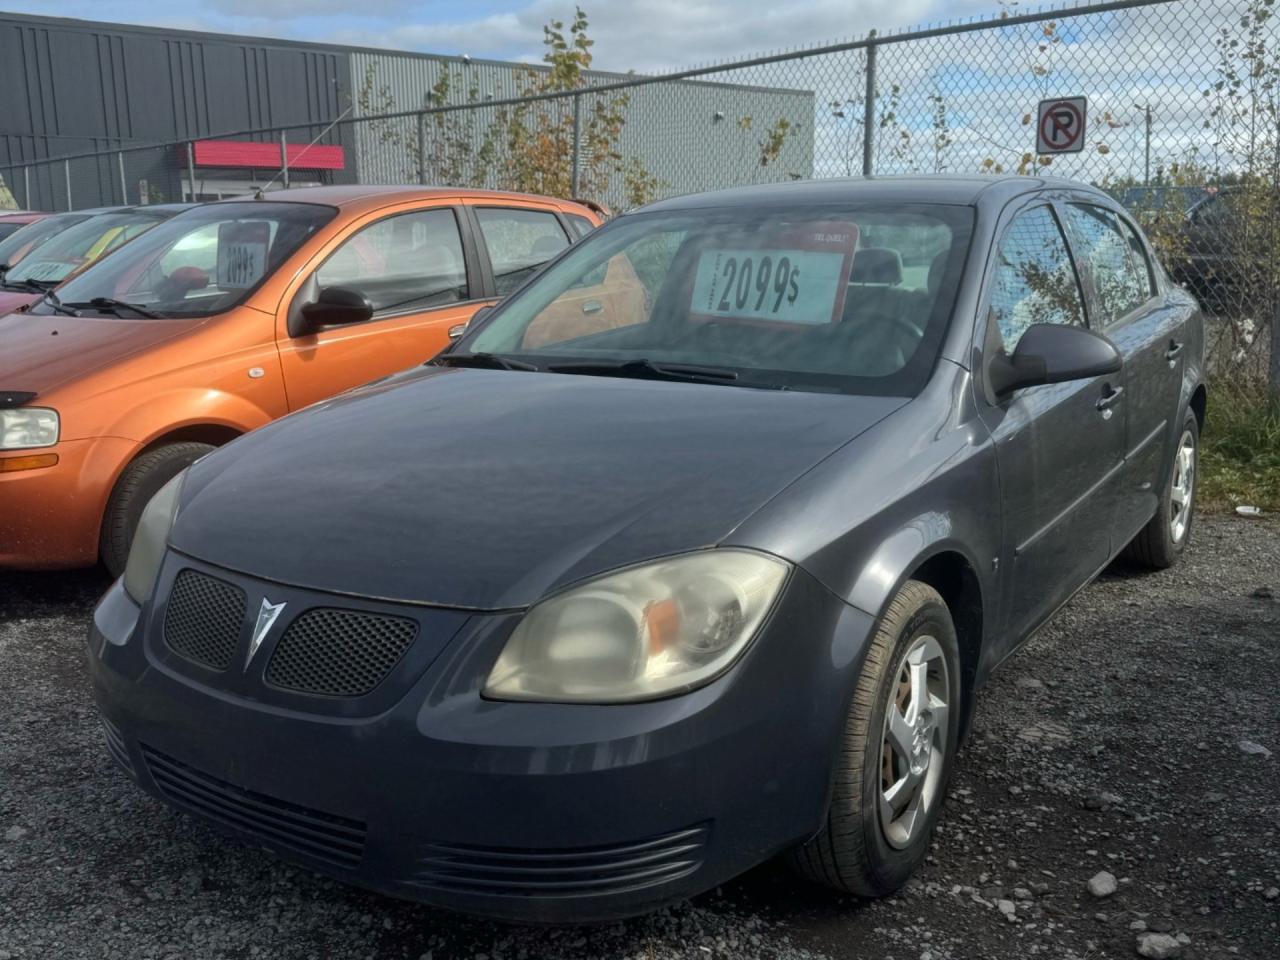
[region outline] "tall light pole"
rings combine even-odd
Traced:
[[[1144,186],[1150,186],[1150,161],[1152,126],[1152,110],[1150,104],[1134,104],[1135,108],[1143,111],[1145,124],[1144,177]]]

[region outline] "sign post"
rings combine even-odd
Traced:
[[[1087,97],[1071,97],[1041,101],[1038,108],[1036,153],[1040,155],[1047,155],[1080,152],[1084,149],[1087,113]]]

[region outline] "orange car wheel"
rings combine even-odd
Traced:
[[[139,456],[125,469],[115,485],[104,516],[100,544],[100,554],[103,564],[113,576],[120,576],[125,568],[132,540],[143,510],[149,501],[165,484],[182,470],[215,448],[207,443],[181,442],[158,447]]]

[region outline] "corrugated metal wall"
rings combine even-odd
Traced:
[[[814,97],[813,92],[687,81],[649,85],[626,91],[625,124],[618,146],[624,159],[638,158],[648,173],[658,178],[662,196],[759,181],[810,177],[813,170]],[[518,96],[530,66],[366,51],[352,51],[350,59],[356,116],[431,106],[430,91],[446,70],[452,77],[449,103],[466,103],[473,89],[481,102]],[[415,161],[404,145],[417,142],[416,122],[410,119],[355,126],[353,134],[360,177],[367,182],[390,182],[416,179]],[[790,125],[777,160],[762,166],[760,145],[768,130],[781,119]],[[484,127],[493,119],[493,109],[475,110],[474,142],[478,145]],[[570,99],[548,102],[543,109],[563,115],[573,110]],[[594,197],[617,206],[622,200],[620,178],[615,178],[608,197]],[[591,73],[589,84],[626,80],[626,75],[602,73]],[[583,97],[584,117],[591,108],[592,97]]]
[[[346,52],[298,44],[0,13],[0,166],[129,144],[198,137],[233,130],[333,119],[347,104],[351,72]],[[75,167],[77,205],[120,202],[120,176],[111,158]],[[176,177],[181,162],[173,150],[129,155],[127,183],[147,179],[159,188]],[[53,179],[49,166],[41,166],[32,189],[32,204],[60,210],[66,206],[64,185],[44,182]]]

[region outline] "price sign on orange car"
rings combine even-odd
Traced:
[[[216,277],[218,286],[224,289],[243,289],[254,286],[265,275],[271,234],[270,224],[265,221],[237,221],[221,224],[218,231],[218,245]]]
[[[854,223],[832,222],[814,224],[798,230],[784,230],[730,245],[704,248],[700,255],[693,284],[690,311],[695,317],[807,326],[834,323],[841,317],[858,234]]]

